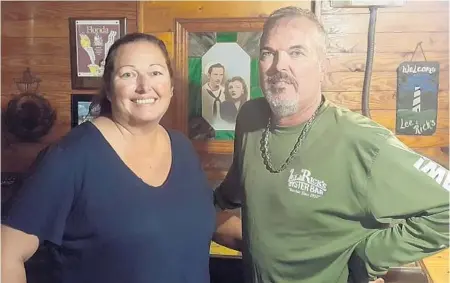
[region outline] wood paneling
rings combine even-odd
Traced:
[[[417,43],[422,42],[422,46],[427,54],[430,52],[443,52],[447,53],[449,45],[448,32],[435,32],[431,33],[425,32],[404,32],[400,33],[387,32],[383,33],[377,33],[375,38],[376,54],[387,53],[404,53],[405,59],[410,60]],[[329,42],[329,53],[366,53],[367,47],[367,33],[344,34],[328,34]],[[420,53],[419,53],[414,58],[424,59]]]
[[[352,53],[331,53],[328,55],[329,65],[328,71],[332,73],[337,72],[344,72],[348,71],[353,72],[364,72],[366,60],[366,53]],[[411,53],[379,53],[374,59],[372,69],[373,72],[392,72],[393,68],[403,62],[407,62],[411,61]],[[440,67],[440,71],[448,71],[448,52],[427,52],[426,57],[427,61],[437,61],[441,62]],[[415,58],[421,60],[423,56],[421,54],[417,54]]]
[[[448,52],[449,48],[448,23],[448,3],[441,1],[407,1],[405,6],[378,9],[375,43],[375,55],[371,80],[370,103],[371,114],[373,119],[391,130],[395,130],[395,120],[397,77],[396,70],[400,63],[412,60],[426,60],[419,51],[413,56],[413,52],[420,41],[428,61],[438,61],[440,65],[440,78],[438,102],[438,129],[432,137],[410,136],[400,136],[400,139],[410,146],[424,150],[437,160],[448,160],[448,156],[443,154],[439,147],[448,144],[448,111],[449,95]],[[330,0],[324,0],[321,4],[321,19],[329,35],[328,55],[329,60],[328,73],[324,83],[324,94],[332,101],[358,112],[361,112],[361,95],[363,86],[366,58],[369,12],[368,8],[330,8]],[[175,32],[174,23],[177,18],[211,18],[258,17],[270,14],[276,8],[293,4],[307,7],[311,6],[309,2],[233,2],[232,6],[219,2],[191,2],[187,5],[182,2],[141,2],[139,19],[141,31],[154,33],[165,42],[173,59],[174,56]],[[229,142],[216,142],[207,144],[199,142],[194,143],[201,156],[210,152],[226,154],[233,151]],[[223,171],[210,174],[217,176],[222,176]],[[174,118],[180,111],[173,111]]]
[[[19,1],[15,2],[6,2],[2,3],[2,9],[5,13],[2,13],[2,19],[6,22],[10,22],[33,19],[57,23],[64,21],[69,17],[100,17],[99,12],[101,12],[101,17],[105,17],[112,16],[112,17],[121,16],[136,20],[136,3],[131,3],[127,1],[122,2],[108,1],[88,1],[81,3],[70,1]]]
[[[413,13],[432,12],[442,12],[449,11],[449,5],[447,1],[425,0],[421,0],[419,1],[408,1],[407,5],[402,6],[398,7],[387,7],[378,9],[378,13],[391,13],[395,14],[408,13],[415,12]],[[324,1],[321,8],[321,13],[324,14],[368,14],[369,10],[366,8],[357,9],[353,8],[332,8],[329,1]]]
[[[25,143],[17,142],[14,137],[8,135],[9,145],[2,144],[2,171],[24,171],[34,159],[37,153],[48,144],[54,142],[70,130],[71,110],[71,94],[78,91],[71,89],[70,70],[69,33],[68,17],[126,17],[128,33],[137,31],[137,2],[118,2],[100,1],[96,2],[52,1],[30,1],[28,2],[2,2],[2,40],[1,45],[2,65],[1,92],[3,110],[11,98],[19,93],[13,81],[14,78],[20,78],[25,68],[29,67],[42,81],[40,87],[40,93],[48,99],[57,112],[57,119],[49,134],[44,137],[37,143]]]
[[[449,59],[448,52],[449,48],[448,19],[449,3],[445,1],[406,1],[406,5],[399,7],[379,8],[376,22],[375,53],[372,71],[369,106],[372,119],[391,130],[395,130],[397,75],[396,71],[400,63],[411,60],[418,61],[438,61],[440,66],[438,105],[438,123],[436,133],[432,136],[399,136],[399,139],[419,152],[448,167],[448,154],[444,153],[440,148],[448,146],[449,116]],[[329,33],[328,56],[329,60],[328,73],[324,84],[325,94],[331,101],[349,108],[357,112],[361,112],[361,104],[366,58],[369,16],[369,8],[332,8],[329,0],[323,0],[321,4],[321,18],[325,28]],[[419,49],[413,58],[413,52],[419,42],[425,53],[425,58]]]
[[[331,72],[327,74],[325,81],[324,91],[359,91],[363,89],[364,76],[364,72]],[[373,72],[371,78],[371,91],[374,92],[379,91],[383,91],[396,90],[397,84],[397,74],[395,71],[396,65],[393,72]],[[441,71],[439,75],[439,90],[448,90],[449,86],[449,75],[448,71]]]
[[[1,52],[3,61],[3,57],[12,56],[24,56],[25,58],[29,58],[35,55],[48,55],[63,56],[69,58],[68,38],[50,38],[28,37],[9,37],[2,41],[2,50]]]
[[[146,1],[141,3],[139,19],[140,21],[140,29],[145,32],[153,33],[158,32],[167,32],[174,31],[174,19],[179,18],[228,18],[251,17],[257,17],[266,16],[276,9],[285,6],[292,5],[307,8],[311,7],[310,1],[235,1],[231,2],[221,1],[189,1],[188,3],[183,1]]]
[[[391,91],[375,91],[370,93],[370,102],[369,106],[371,110],[396,110],[396,90]],[[336,104],[344,106],[350,109],[361,109],[362,91],[345,92],[332,92],[328,91],[323,94]],[[447,110],[449,103],[449,94],[448,90],[438,92],[438,108],[440,109]]]
[[[441,32],[448,31],[448,12],[442,12],[405,13],[381,13],[377,15],[376,30],[377,33],[392,32],[396,33],[411,32]],[[368,30],[369,16],[366,14],[342,14],[338,13],[333,15],[326,14],[321,17],[326,30],[329,34],[342,33],[346,34],[359,33],[366,34]]]
[[[29,66],[42,80],[41,91],[57,109],[58,117],[57,124],[51,134],[43,139],[43,143],[50,142],[70,129],[70,95],[74,92],[84,92],[71,89],[68,37],[68,17],[96,16],[100,10],[103,16],[124,16],[128,18],[128,31],[135,31],[139,20],[141,31],[153,33],[165,41],[172,59],[174,55],[174,19],[187,18],[203,18],[256,17],[266,16],[280,6],[295,5],[308,8],[312,5],[307,1],[277,2],[260,1],[238,2],[218,2],[186,1],[170,2],[163,1],[131,2],[68,2],[2,2],[2,108],[17,91],[12,79],[19,77],[24,69]],[[428,60],[439,61],[441,65],[438,122],[438,131],[434,137],[401,137],[405,142],[420,149],[426,149],[435,157],[441,156],[441,152],[437,146],[446,143],[445,130],[448,126],[448,10],[448,4],[444,1],[409,1],[402,7],[378,9],[376,47],[371,85],[371,94],[370,105],[372,118],[392,130],[395,126],[396,88],[396,69],[401,62],[411,60],[412,53],[417,43],[421,42]],[[323,1],[321,9],[324,26],[329,32],[329,72],[324,85],[325,94],[332,101],[356,111],[361,110],[361,96],[367,48],[368,9],[331,8],[328,1]],[[217,142],[209,145],[195,143],[199,151],[230,152],[229,143]],[[171,109],[165,119],[169,124],[175,114]],[[416,53],[415,60],[423,60],[422,54]],[[211,164],[212,159],[204,160],[205,164]],[[40,145],[28,146],[26,148],[38,148]]]
[[[69,31],[66,23],[64,24],[55,25],[50,21],[42,19],[37,20],[29,19],[30,20],[5,21],[5,24],[2,24],[2,34],[7,37],[38,37],[51,38],[55,37],[60,38],[69,36]],[[130,31],[135,31],[137,26],[137,21],[131,19],[127,21],[127,29],[130,33]],[[68,23],[68,19],[64,19],[56,18],[55,20],[63,21]],[[102,13],[102,18],[104,15]]]

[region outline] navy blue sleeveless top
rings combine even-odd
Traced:
[[[172,166],[167,179],[161,187],[154,188],[146,184],[129,169],[94,125],[87,122],[75,128],[59,142],[51,147],[24,183],[3,224],[37,236],[41,242],[48,241],[56,245],[61,266],[61,283],[125,283],[175,283],[179,282],[194,283],[209,283],[209,247],[215,227],[215,215],[211,190],[197,156],[189,140],[180,133],[169,130],[172,152]]]

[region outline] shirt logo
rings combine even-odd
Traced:
[[[288,181],[288,187],[290,191],[298,194],[312,198],[319,198],[323,196],[327,191],[327,185],[324,181],[316,179],[311,176],[311,171],[305,169],[301,169],[299,174],[295,173],[294,169],[290,169],[290,175]]]
[[[435,180],[441,186],[448,191],[450,191],[450,175],[449,171],[444,168],[433,161],[430,160],[423,157],[421,157],[415,162],[414,167],[420,171],[426,174],[431,178]]]

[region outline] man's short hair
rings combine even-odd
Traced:
[[[218,63],[211,65],[208,69],[208,74],[211,74],[214,67],[215,68],[223,68],[221,69],[225,70],[225,68],[222,64]]]
[[[269,31],[273,28],[277,21],[283,18],[292,17],[299,17],[299,18],[303,17],[308,19],[315,24],[321,38],[320,43],[318,42],[321,46],[322,51],[325,55],[327,47],[327,34],[322,24],[313,12],[307,9],[303,9],[298,7],[292,6],[288,6],[276,10],[272,12],[266,20],[263,27],[263,33],[261,38],[261,42],[265,41],[265,37]]]

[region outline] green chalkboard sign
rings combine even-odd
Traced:
[[[436,132],[437,120],[439,80],[439,63],[426,61],[418,62],[409,61],[401,63],[397,71],[397,95],[396,126],[396,134],[403,135],[410,135],[427,136],[432,135]]]

